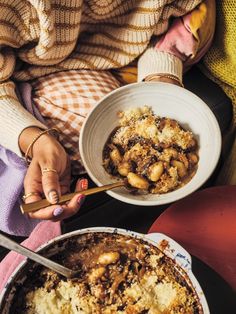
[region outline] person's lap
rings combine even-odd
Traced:
[[[220,126],[222,134],[228,129],[231,123],[233,115],[233,110],[231,101],[219,86],[208,78],[201,72],[197,66],[195,66],[184,75],[184,81],[185,88],[192,92],[203,100],[209,107],[215,115]]]
[[[219,124],[221,131],[223,140],[222,145],[222,153],[220,159],[216,168],[214,172],[207,182],[204,184],[203,188],[211,186],[217,184],[219,175],[224,164],[227,159],[233,143],[234,133],[232,126],[233,126],[233,109],[231,100],[230,100],[219,86],[208,78],[199,70],[197,66],[194,66],[190,71],[185,74],[184,79],[184,83],[186,88],[193,93],[198,96],[207,104],[214,114]]]

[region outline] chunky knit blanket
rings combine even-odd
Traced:
[[[235,0],[216,0],[216,30],[214,40],[210,50],[208,52],[204,58],[204,67],[207,75],[220,85],[225,92],[231,99],[233,103],[234,107],[234,120],[236,123],[236,34],[235,27],[236,15],[236,11]]]

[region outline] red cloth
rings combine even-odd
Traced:
[[[45,221],[38,224],[27,239],[21,243],[22,245],[32,250],[36,250],[40,246],[50,240],[61,234],[60,222],[55,223],[50,221]],[[15,269],[25,258],[25,257],[15,252],[11,251],[2,261],[0,264],[0,294],[9,277]]]
[[[207,264],[219,274],[236,290],[236,186],[223,186],[210,188],[197,192],[186,198],[177,202],[169,207],[154,223],[148,233],[155,232],[161,232],[169,236],[178,242],[191,254],[197,257]]]

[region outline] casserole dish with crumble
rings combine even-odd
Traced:
[[[79,277],[73,280],[67,279],[33,262],[25,261],[13,274],[1,297],[0,313],[5,314],[9,313],[40,314],[75,314],[79,313],[88,314],[135,313],[162,314],[166,313],[179,314],[209,314],[208,306],[203,293],[191,270],[191,258],[187,252],[173,240],[162,234],[156,234],[144,235],[120,229],[108,228],[84,229],[60,236],[44,246],[40,251],[43,255],[48,256],[66,266],[80,271]]]

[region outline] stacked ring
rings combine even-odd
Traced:
[[[40,196],[42,195],[38,192],[30,192],[22,196],[23,201],[25,201],[28,197],[33,196]]]
[[[42,174],[43,174],[47,172],[52,172],[57,173],[57,170],[52,168],[43,168],[42,170]]]

